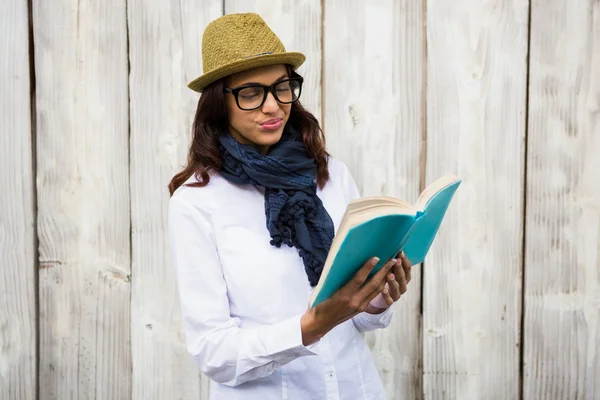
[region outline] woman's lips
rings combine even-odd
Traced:
[[[263,130],[275,130],[281,127],[284,121],[280,118],[275,118],[267,121],[259,125]]]

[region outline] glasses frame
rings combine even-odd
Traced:
[[[284,104],[290,104],[296,102],[300,98],[302,91],[303,81],[303,77],[295,73],[290,77],[276,82],[272,84],[267,86],[258,84],[249,84],[243,85],[233,88],[224,88],[224,93],[229,93],[233,94],[237,105],[240,110],[246,111],[250,111],[258,109],[262,107],[267,98],[269,91],[273,96],[277,102]],[[239,102],[238,95],[240,91],[247,88],[263,88],[263,98],[259,105],[253,108],[242,108]],[[278,97],[276,93],[275,87],[283,83],[289,81],[295,81],[299,83],[299,91],[297,96],[295,100],[289,101],[281,101]]]

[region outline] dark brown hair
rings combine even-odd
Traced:
[[[185,185],[193,187],[204,187],[210,182],[210,173],[217,172],[222,168],[222,157],[219,147],[218,137],[228,127],[228,117],[224,91],[224,78],[206,87],[201,94],[192,126],[192,138],[188,153],[187,163],[183,170],[174,176],[168,186],[171,196],[190,176],[195,175],[198,181]],[[309,155],[316,163],[316,178],[317,184],[321,189],[325,185],[329,178],[327,158],[329,155],[326,150],[324,135],[316,117],[305,109],[298,100],[292,104],[288,124],[303,135],[303,139]],[[288,67],[288,73],[292,71]]]

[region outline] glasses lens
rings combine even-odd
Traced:
[[[242,109],[253,109],[259,107],[263,99],[264,95],[264,90],[259,87],[248,87],[239,91],[238,95],[238,99],[239,105]]]
[[[293,102],[297,100],[300,94],[300,82],[296,80],[287,80],[280,83],[275,87],[277,95],[278,100],[283,103],[289,103]]]

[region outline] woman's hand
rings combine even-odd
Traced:
[[[368,276],[379,260],[375,258],[365,263],[352,279],[329,298],[316,306],[307,310],[301,320],[303,344],[308,345],[317,341],[336,326],[362,312],[366,311],[371,301],[382,292],[386,284],[386,276],[395,264],[395,260],[390,260],[375,274],[367,281]]]
[[[366,310],[366,312],[373,314],[378,314],[383,312],[401,297],[407,290],[407,286],[411,279],[411,272],[412,264],[402,251],[398,256],[397,260],[392,270],[387,276],[387,282],[382,293],[375,297],[370,303]]]

